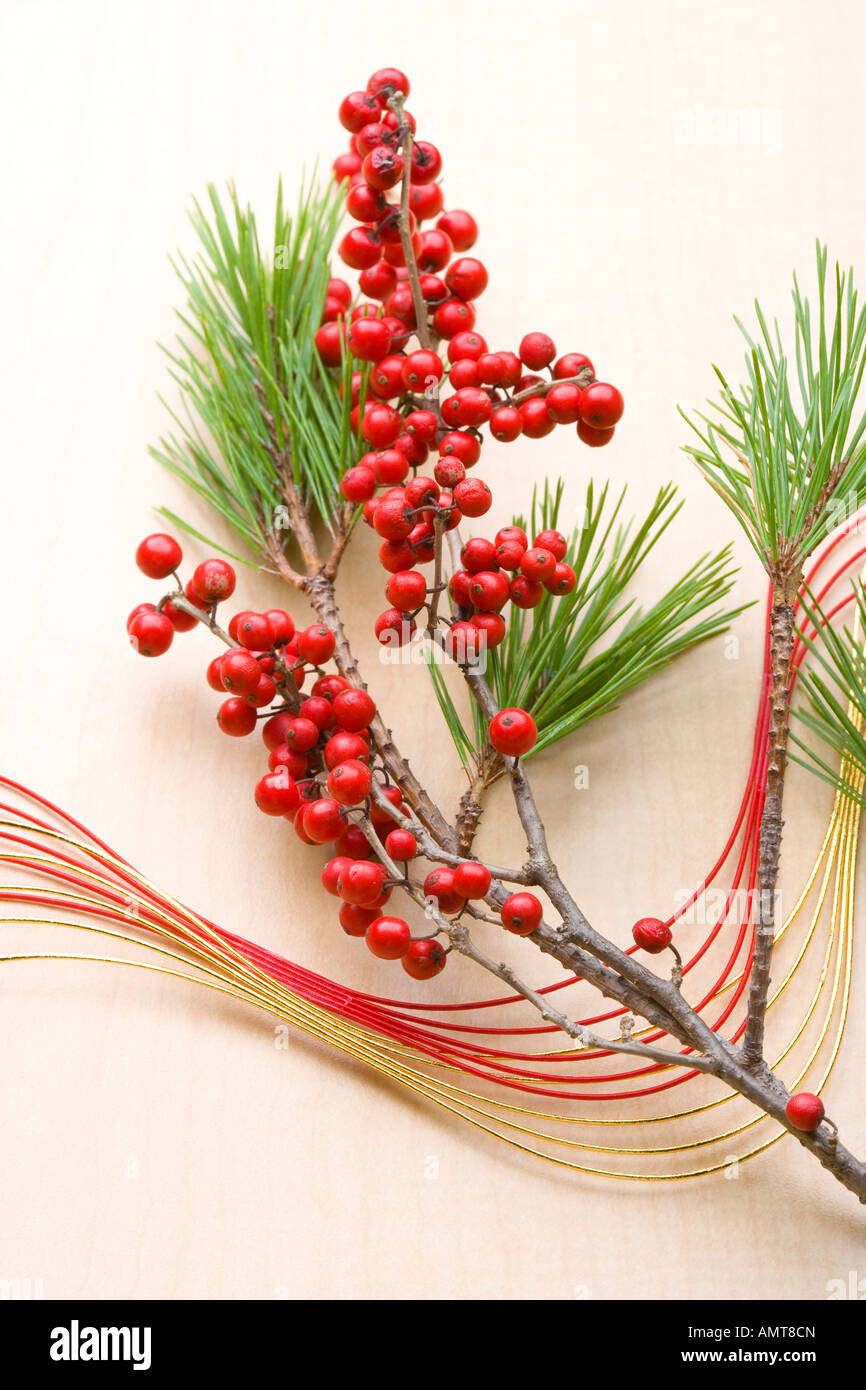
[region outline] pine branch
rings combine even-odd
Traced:
[[[736,320],[747,341],[745,382],[733,389],[719,368],[715,369],[722,386],[720,401],[712,405],[713,415],[687,419],[699,441],[686,447],[702,474],[737,518],[766,569],[773,587],[769,637],[771,678],[767,768],[760,833],[759,910],[743,1050],[748,1064],[755,1071],[762,1069],[765,1020],[775,925],[775,894],[781,849],[783,796],[787,753],[795,606],[806,559],[820,541],[866,499],[866,414],[857,414],[857,399],[866,366],[866,310],[858,311],[852,273],[835,269],[835,296],[827,285],[827,250],[817,246],[818,322],[794,277],[793,376],[778,322],[771,327],[756,301],[757,330],[754,337]]]

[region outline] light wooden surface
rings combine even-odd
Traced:
[[[438,4],[435,27],[411,7],[401,19],[345,3],[7,3],[0,18],[3,77],[3,590],[5,644],[2,770],[53,797],[99,831],[164,887],[221,921],[331,975],[387,994],[405,983],[339,932],[303,848],[256,812],[250,793],[259,753],[219,739],[203,671],[211,652],[204,632],[177,641],[168,659],[144,664],[124,646],[124,614],[152,593],[131,560],[156,502],[196,511],[146,453],[166,420],[154,392],[171,390],[155,340],[170,340],[176,289],[166,252],[190,244],[184,210],[208,180],[232,177],[268,220],[278,171],[292,188],[303,169],[343,148],[335,106],[377,66],[394,61],[409,71],[420,129],[444,149],[448,201],[476,212],[491,283],[479,325],[495,345],[544,327],[564,349],[585,350],[626,392],[628,413],[614,447],[591,456],[563,430],[544,443],[499,450],[486,468],[503,520],[545,473],[563,472],[576,510],[588,474],[628,483],[634,508],[670,477],[683,484],[687,510],[648,567],[648,595],[698,554],[732,536],[734,526],[679,452],[686,434],[674,404],[697,404],[712,388],[711,361],[737,369],[740,347],[731,312],[748,313],[753,295],[786,314],[792,265],[810,280],[815,235],[866,274],[861,6],[849,3],[642,3]],[[301,1039],[278,1051],[271,1022],[169,983],[107,966],[7,965],[0,979],[0,1277],[42,1279],[45,1296],[574,1298],[826,1296],[827,1281],[863,1267],[863,1218],[854,1201],[788,1143],[743,1169],[738,1180],[638,1187],[572,1177],[516,1155],[433,1113]],[[619,934],[704,872],[727,832],[746,770],[760,650],[760,611],[739,619],[740,660],[725,660],[720,643],[694,654],[537,769],[556,849],[590,917]],[[369,627],[382,598],[368,543],[360,536],[341,582],[370,681],[434,793],[450,806],[462,787],[421,673],[394,673],[376,663]],[[828,1100],[852,1148],[866,1150],[862,1069],[866,984],[857,959],[854,1018]],[[792,894],[820,838],[830,800],[818,783],[793,773],[784,887]],[[497,854],[519,845],[504,796],[492,798],[483,844]],[[762,576],[742,544],[742,599],[763,596]],[[479,981],[457,962],[449,966],[451,992],[477,993]],[[254,576],[243,602],[278,601],[278,588]],[[3,927],[5,943],[24,950],[40,929]],[[590,790],[572,791],[574,764],[589,765]],[[69,949],[69,941],[43,931],[46,949]]]

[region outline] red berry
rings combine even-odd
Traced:
[[[458,390],[455,397],[456,405],[455,413],[456,423],[462,426],[476,428],[488,421],[491,414],[491,402],[488,393],[483,389],[476,387],[466,387]]]
[[[430,273],[437,271],[447,266],[453,255],[453,246],[447,235],[441,230],[431,229],[421,234],[421,249],[418,259],[419,271]]]
[[[386,143],[387,128],[379,120],[374,120],[365,125],[355,136],[353,143],[357,153],[363,158],[378,146]],[[357,219],[363,221],[373,221],[379,212],[378,201],[376,201],[370,216]],[[347,210],[349,200],[347,196]]]
[[[324,750],[324,758],[326,766],[331,769],[346,761],[353,759],[366,763],[370,762],[370,749],[365,740],[357,733],[342,730],[335,733],[327,740]]]
[[[299,717],[309,720],[323,733],[334,725],[334,715],[332,702],[321,696],[311,696],[302,702],[299,709]]]
[[[320,357],[325,366],[339,367],[342,361],[343,345],[345,338],[345,328],[341,322],[329,322],[322,325],[315,334],[315,344]]]
[[[327,290],[327,297],[336,299],[342,304],[344,308],[348,309],[351,303],[352,297],[352,292],[350,287],[346,281],[338,277],[334,277],[329,280]]]
[[[457,663],[463,665],[476,661],[484,647],[484,639],[480,630],[472,621],[456,621],[444,635],[444,644],[447,654]]]
[[[408,97],[410,90],[409,78],[402,71],[393,67],[384,67],[375,71],[367,82],[366,91],[369,96],[377,99],[381,107],[387,103],[387,98],[399,92]]]
[[[539,371],[550,364],[556,356],[556,349],[553,341],[548,335],[541,332],[531,332],[522,338],[518,350],[521,361],[532,371]]]
[[[340,875],[339,884],[340,896],[347,902],[363,907],[373,907],[383,892],[386,876],[384,866],[367,861],[361,861],[354,863]]]
[[[488,277],[487,270],[479,260],[471,257],[462,257],[452,263],[445,277],[446,285],[454,295],[465,301],[470,301],[480,296],[487,287]]]
[[[408,924],[402,919],[394,917],[380,917],[371,923],[366,932],[366,943],[373,954],[381,959],[392,960],[400,959],[406,952],[411,940]]]
[[[335,843],[335,848],[338,854],[347,856],[353,860],[368,860],[372,855],[372,848],[360,826],[349,824]]]
[[[482,635],[484,644],[488,650],[501,644],[504,639],[506,631],[505,621],[499,613],[479,612],[474,614],[470,621],[473,626],[477,628]]]
[[[327,781],[328,789],[332,797],[343,806],[359,805],[367,799],[372,783],[372,776],[368,767],[357,759],[346,759],[330,771]]]
[[[372,462],[375,481],[378,485],[390,486],[397,485],[403,482],[409,473],[409,463],[405,455],[397,447],[374,453],[366,457],[372,457]]]
[[[471,590],[472,574],[466,570],[460,570],[453,574],[449,582],[449,592],[452,599],[457,606],[465,608],[471,606]]]
[[[439,443],[439,453],[443,456],[456,456],[467,468],[471,467],[479,460],[481,449],[480,441],[474,435],[460,431],[450,431],[443,436]]]
[[[509,599],[509,582],[506,574],[500,571],[482,571],[474,575],[470,587],[471,602],[482,612],[498,612]]]
[[[555,428],[555,423],[549,414],[544,398],[536,396],[524,401],[519,408],[523,432],[529,438],[538,439],[550,434]]]
[[[466,478],[466,468],[460,460],[452,456],[447,458],[440,457],[434,467],[434,478],[443,488],[452,489]]]
[[[496,534],[494,540],[496,546],[506,543],[516,543],[524,551],[528,550],[529,544],[528,537],[524,529],[518,526],[513,525],[500,528]]]
[[[497,353],[487,352],[478,358],[476,364],[477,378],[478,382],[487,385],[501,385],[505,375],[505,364],[501,356]]]
[[[320,876],[322,885],[329,894],[335,897],[339,897],[338,886],[340,875],[348,869],[353,861],[349,856],[339,855],[329,860]]]
[[[333,715],[342,729],[352,732],[356,732],[368,726],[376,714],[376,705],[365,689],[351,688],[337,694],[333,702]]]
[[[471,330],[467,329],[456,332],[449,342],[448,351],[448,362],[455,363],[464,359],[469,359],[476,362],[488,353],[488,346],[483,336]]]
[[[365,467],[356,466],[350,469],[344,474],[340,484],[342,494],[348,501],[359,504],[372,498],[375,492],[376,484],[376,479],[373,471]]]
[[[276,683],[268,673],[262,673],[254,690],[244,697],[251,706],[256,709],[264,708],[273,702],[276,694]]]
[[[385,646],[401,646],[410,639],[416,628],[415,620],[407,619],[396,607],[383,611],[376,620],[374,626],[375,635],[380,643]]]
[[[223,657],[220,654],[209,663],[206,672],[206,679],[210,688],[222,694],[224,690],[221,679],[221,670]]]
[[[264,615],[270,624],[273,635],[274,645],[280,646],[290,641],[295,634],[295,625],[293,619],[285,610],[278,609],[266,610]]]
[[[638,947],[652,954],[658,954],[670,946],[672,939],[672,930],[659,919],[649,917],[638,920],[633,927],[632,932],[634,940]]]
[[[228,650],[221,658],[221,678],[224,689],[238,695],[247,696],[256,689],[262,672],[259,662],[250,652],[243,648]]]
[[[392,575],[385,588],[385,594],[391,604],[402,613],[414,611],[421,607],[425,601],[427,585],[425,576],[415,569]]]
[[[544,582],[544,587],[552,594],[562,596],[573,591],[576,586],[576,575],[573,569],[565,563],[560,561],[556,564],[553,576]]]
[[[447,953],[435,939],[425,938],[410,942],[401,962],[403,968],[413,979],[424,980],[432,978],[443,970],[447,961]]]
[[[547,529],[537,533],[532,544],[536,547],[540,547],[551,552],[557,561],[563,561],[568,551],[568,541],[562,533],[554,529]]]
[[[825,1108],[820,1098],[814,1094],[803,1092],[792,1096],[786,1105],[786,1114],[789,1122],[794,1128],[803,1132],[812,1132],[818,1129],[824,1118]]]
[[[380,200],[375,191],[363,182],[359,182],[348,191],[346,198],[346,209],[350,216],[357,221],[364,223],[371,223],[378,219],[380,210],[379,208]]]
[[[474,218],[467,212],[460,210],[455,210],[443,213],[437,220],[436,227],[447,234],[453,245],[455,252],[461,253],[467,251],[475,244],[478,234],[478,227]]]
[[[409,206],[420,222],[437,216],[442,210],[444,201],[441,187],[435,183],[426,184],[410,184]]]
[[[568,353],[558,359],[555,364],[553,370],[555,379],[559,380],[574,377],[585,371],[593,378],[595,374],[595,369],[589,358],[580,353]]]
[[[441,912],[447,914],[452,914],[461,911],[465,902],[464,897],[456,891],[454,883],[454,871],[447,867],[437,867],[426,876],[423,886],[423,890],[426,897],[435,899]]]
[[[501,442],[511,442],[518,438],[523,432],[523,419],[518,408],[503,405],[492,412],[490,420],[490,428],[492,436]]]
[[[155,579],[164,579],[180,566],[183,557],[181,547],[172,537],[162,533],[156,533],[143,539],[136,549],[135,558],[138,568],[148,577]]]
[[[391,574],[395,574],[408,571],[420,560],[408,539],[397,540],[383,540],[378,553],[379,561],[383,568]]]
[[[197,566],[192,577],[191,584],[196,593],[200,597],[210,606],[226,600],[233,594],[236,583],[236,576],[233,567],[225,561],[218,559],[208,559]]]
[[[436,180],[442,170],[442,158],[439,149],[428,141],[417,140],[413,143],[411,167],[411,182],[418,186],[426,185]]]
[[[580,419],[580,403],[582,392],[579,387],[571,383],[565,383],[553,387],[547,392],[544,398],[550,418],[560,425],[575,423]]]
[[[236,625],[235,637],[239,644],[251,651],[258,651],[262,652],[270,649],[274,643],[274,635],[270,623],[264,614],[248,612],[242,615]]]
[[[400,828],[396,828],[388,833],[385,840],[385,850],[389,857],[396,862],[403,862],[411,859],[417,854],[417,843],[414,835],[411,831]]]
[[[407,285],[398,284],[393,293],[387,297],[384,306],[387,316],[397,318],[408,328],[414,328],[416,323],[414,304],[411,288]]]
[[[304,811],[303,827],[307,835],[313,842],[321,844],[336,840],[345,828],[345,813],[337,800],[331,797],[323,797],[307,804]]]
[[[301,802],[295,781],[284,769],[266,774],[260,779],[255,788],[255,798],[257,806],[266,814],[276,816],[289,814],[295,810]]]
[[[510,571],[518,571],[525,552],[523,547],[516,541],[504,541],[497,547],[495,553],[497,562],[500,568]]]
[[[390,348],[391,334],[380,318],[362,317],[353,322],[348,332],[348,345],[354,356],[364,361],[378,362],[387,355]]]
[[[516,607],[527,610],[536,607],[541,601],[544,596],[544,590],[541,584],[528,578],[524,575],[518,573],[511,582],[510,589],[510,600]]]
[[[458,483],[454,488],[454,499],[465,516],[474,518],[485,514],[492,505],[492,494],[489,486],[477,477]]]
[[[434,442],[438,429],[438,421],[436,416],[432,411],[418,410],[410,413],[405,420],[405,425],[408,432],[427,444]]]
[[[450,339],[457,333],[463,330],[471,330],[475,322],[475,312],[472,306],[459,297],[455,297],[448,300],[436,308],[433,318],[433,328],[438,337]]]
[[[483,864],[473,860],[469,860],[455,867],[453,885],[455,890],[465,899],[480,899],[485,897],[490,889],[492,879],[489,871]]]
[[[492,720],[489,729],[490,742],[497,751],[505,756],[520,757],[530,751],[537,741],[537,727],[533,718],[527,711],[519,708],[508,708],[500,711]]]
[[[607,383],[594,382],[582,391],[580,405],[580,415],[582,422],[597,430],[605,430],[614,427],[622,417],[624,409],[623,396],[617,388]]]
[[[127,617],[126,628],[128,634],[133,622],[141,613],[153,613],[157,612],[155,605],[148,603],[143,603],[136,606]]]
[[[383,499],[377,508],[373,518],[373,526],[378,535],[386,540],[405,540],[410,534],[416,524],[404,494],[388,499]]]
[[[133,618],[128,628],[131,646],[141,655],[147,657],[155,657],[165,653],[172,644],[174,629],[170,620],[158,611],[148,612],[144,611]]]
[[[336,644],[335,634],[328,628],[321,624],[315,624],[301,632],[297,636],[297,646],[298,652],[302,659],[312,665],[318,666],[330,659],[334,652]]]
[[[461,552],[461,560],[466,570],[471,574],[477,574],[483,571],[495,570],[496,564],[495,546],[490,540],[479,537],[473,537],[463,545]]]
[[[402,380],[407,389],[416,392],[422,391],[429,385],[435,385],[443,376],[444,366],[438,354],[430,350],[420,349],[409,354],[402,362]]]
[[[309,759],[302,753],[296,752],[286,744],[282,744],[268,754],[268,766],[271,771],[276,771],[282,767],[291,776],[296,779],[303,777],[307,769]]]
[[[449,384],[455,392],[466,387],[474,387],[478,385],[478,371],[476,362],[469,358],[461,358],[453,363],[449,372]]]
[[[331,700],[342,690],[349,688],[349,682],[344,678],[338,675],[327,675],[319,678],[312,687],[311,696],[316,697],[321,697]]]
[[[339,107],[338,115],[340,122],[346,130],[352,133],[357,133],[370,121],[375,119],[381,109],[374,97],[366,92],[357,91],[351,93],[344,98]]]
[[[526,936],[535,931],[541,923],[543,916],[542,904],[536,896],[527,892],[519,892],[509,896],[502,905],[500,913],[504,925],[508,931],[520,936]]]
[[[190,631],[198,625],[198,619],[184,610],[177,607],[169,599],[162,604],[162,613],[168,618],[176,632],[185,632]]]
[[[359,277],[359,286],[363,294],[374,300],[384,300],[392,294],[397,284],[396,271],[385,260],[379,260],[373,265],[363,270]]]
[[[548,580],[553,578],[556,567],[556,558],[551,552],[543,548],[535,546],[525,551],[521,563],[522,571],[528,579],[543,583]]]
[[[597,429],[580,420],[575,428],[581,441],[591,447],[602,447],[611,441],[615,433],[615,427],[604,429]]]
[[[339,244],[338,253],[343,261],[353,269],[362,270],[370,268],[380,260],[381,248],[378,237],[366,227],[354,227],[347,232]]]
[[[368,405],[361,423],[361,432],[364,438],[376,448],[385,449],[392,445],[402,432],[403,424],[402,417],[391,407],[384,403]]]
[[[256,711],[242,698],[235,695],[225,700],[221,705],[217,714],[217,721],[221,730],[228,735],[235,737],[245,736],[252,732],[256,725]]]
[[[362,170],[363,178],[370,187],[378,191],[383,191],[392,188],[402,179],[405,166],[405,162],[400,154],[385,145],[378,145],[363,159]]]
[[[340,908],[339,917],[340,925],[347,935],[355,937],[365,936],[368,927],[379,915],[378,911],[364,908],[345,902]]]

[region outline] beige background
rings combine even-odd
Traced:
[[[576,512],[587,474],[629,481],[634,507],[670,477],[683,484],[687,512],[648,568],[648,594],[698,553],[733,536],[733,524],[678,451],[686,436],[674,403],[697,404],[712,388],[711,361],[736,369],[741,348],[730,318],[755,296],[785,314],[792,265],[809,281],[816,234],[845,261],[866,264],[861,6],[855,3],[660,3],[440,4],[389,22],[364,5],[6,3],[2,6],[3,362],[4,771],[55,797],[190,904],[330,975],[386,992],[404,985],[337,929],[302,847],[255,811],[249,789],[260,760],[255,747],[220,741],[202,672],[211,652],[204,632],[179,641],[165,662],[143,664],[124,646],[124,614],[152,592],[131,561],[157,502],[195,510],[146,454],[166,418],[154,394],[170,387],[155,341],[170,339],[176,288],[165,253],[190,242],[184,210],[208,179],[232,177],[268,220],[277,172],[293,187],[302,169],[342,149],[336,103],[384,61],[407,68],[422,132],[443,147],[449,202],[476,212],[491,280],[479,325],[495,345],[542,326],[565,348],[584,349],[625,391],[629,411],[614,447],[592,456],[559,431],[545,443],[498,451],[487,470],[503,520],[545,472],[564,474]],[[46,1296],[349,1297],[642,1297],[824,1297],[827,1279],[865,1271],[862,1216],[853,1200],[789,1144],[742,1170],[739,1181],[626,1187],[557,1173],[447,1121],[299,1039],[285,1053],[274,1048],[272,1022],[177,986],[109,967],[18,965],[2,973],[0,1277],[42,1279]],[[539,796],[551,813],[555,847],[589,915],[616,933],[704,871],[727,831],[746,769],[760,649],[760,613],[739,619],[740,660],[726,662],[720,643],[691,656],[537,770]],[[361,536],[342,581],[371,682],[434,792],[451,805],[461,782],[448,746],[433,743],[434,718],[424,677],[377,666],[368,629],[382,595]],[[863,1153],[863,959],[858,960],[852,1028],[828,1097],[847,1139]],[[784,883],[796,889],[803,857],[814,853],[830,801],[820,785],[795,772]],[[485,833],[491,852],[518,846],[504,798],[494,798]],[[743,599],[764,593],[759,569],[741,544]],[[447,986],[470,996],[485,984],[455,963]],[[277,587],[253,577],[244,604],[278,600]],[[757,112],[759,143],[738,136],[740,110]],[[40,930],[4,927],[4,941],[21,950]],[[574,763],[590,766],[590,791],[572,792]],[[719,110],[734,135],[719,145],[710,136]],[[42,930],[39,941],[70,950],[70,941]]]

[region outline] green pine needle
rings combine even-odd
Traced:
[[[283,468],[299,487],[307,506],[330,526],[339,500],[339,477],[357,447],[349,422],[350,394],[344,403],[338,382],[321,364],[314,343],[330,274],[329,259],[341,212],[339,192],[333,184],[323,193],[311,186],[301,192],[294,218],[284,210],[282,188],[278,187],[272,247],[263,249],[252,209],[242,206],[233,187],[229,186],[227,208],[211,184],[205,209],[196,201],[190,217],[200,248],[191,262],[180,256],[174,266],[185,291],[185,307],[178,315],[181,327],[174,347],[164,349],[181,399],[178,409],[168,408],[174,427],[151,453],[217,512],[257,556],[267,549],[267,538],[286,529],[280,472]],[[347,359],[342,380],[352,367]]]
[[[684,416],[699,441],[685,446],[701,472],[737,518],[770,574],[778,564],[801,564],[821,540],[866,499],[866,414],[857,412],[857,398],[866,365],[866,309],[859,309],[852,271],[842,272],[837,264],[832,285],[828,286],[826,246],[817,245],[818,321],[794,276],[794,323],[793,368],[777,320],[770,326],[756,300],[757,331],[754,337],[735,319],[747,342],[745,383],[735,389],[716,366],[722,389],[720,401],[710,403],[712,415]]]

